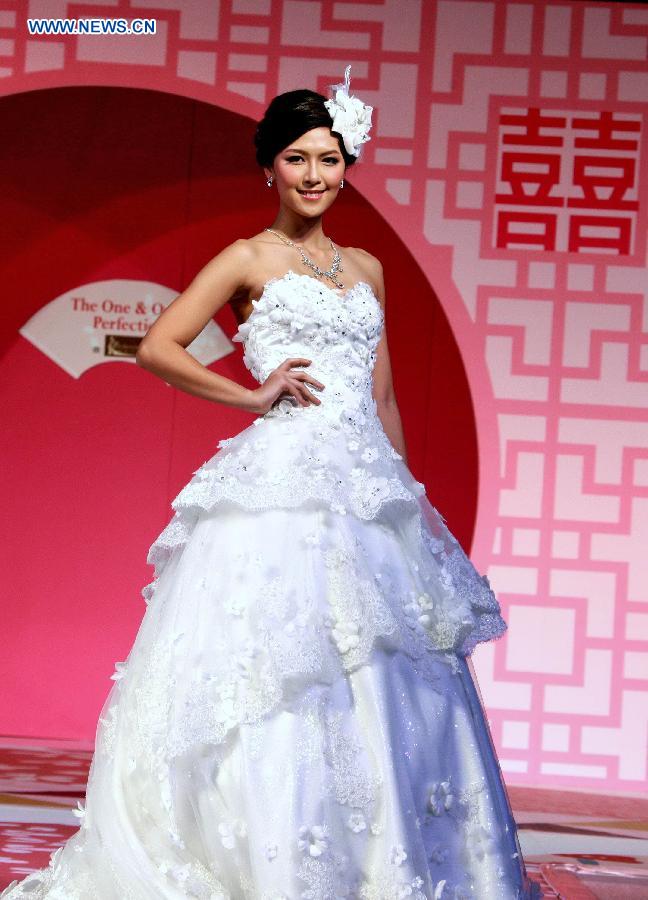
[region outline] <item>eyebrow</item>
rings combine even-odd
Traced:
[[[300,148],[294,147],[290,147],[284,152],[298,152],[304,155],[308,155],[308,151],[305,151]],[[340,153],[339,149],[335,148],[330,150],[324,151],[318,155],[322,156],[329,155],[337,153]]]

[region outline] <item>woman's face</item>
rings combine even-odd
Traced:
[[[333,202],[339,190],[339,185],[345,174],[345,162],[339,147],[338,139],[332,134],[330,128],[324,126],[310,130],[291,143],[274,158],[274,174],[281,202],[302,216],[321,215]],[[313,192],[315,200],[306,196],[309,192]],[[271,170],[266,169],[266,175],[272,174]]]

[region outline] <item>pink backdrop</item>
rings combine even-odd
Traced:
[[[373,138],[347,182],[360,229],[344,232],[350,217],[337,210],[328,227],[341,243],[359,243],[382,258],[387,274],[397,385],[416,472],[465,544],[470,541],[473,511],[470,403],[442,403],[462,381],[449,336],[435,341],[435,292],[454,331],[472,394],[479,451],[473,560],[497,588],[510,629],[502,640],[477,649],[475,664],[504,771],[511,782],[626,790],[645,789],[648,734],[648,320],[645,197],[648,9],[638,5],[577,2],[311,2],[296,0],[143,0],[119,5],[120,15],[157,17],[156,37],[26,37],[26,15],[116,15],[114,4],[38,0],[0,14],[0,88],[18,113],[19,94],[37,89],[89,85],[151,89],[207,102],[231,125],[237,113],[250,129],[273,94],[303,85],[325,91],[352,63],[352,88],[375,108]],[[24,204],[41,224],[40,246],[31,239],[26,257],[19,232],[12,238],[3,281],[10,317],[2,382],[13,432],[24,437],[8,467],[15,514],[9,531],[13,580],[5,604],[10,620],[9,678],[16,702],[3,710],[0,730],[35,733],[46,724],[69,736],[89,734],[114,660],[122,659],[142,610],[137,601],[146,546],[168,516],[168,500],[221,437],[244,423],[165,388],[129,364],[98,367],[67,387],[62,373],[15,337],[27,314],[75,283],[111,276],[150,278],[179,290],[216,244],[263,227],[271,210],[266,199],[236,215],[225,203],[227,222],[192,244],[219,212],[185,206],[169,184],[166,203],[142,196],[136,221],[134,197],[110,196],[112,231],[99,250],[80,217],[66,227],[79,248],[73,273],[60,261],[63,207]],[[64,423],[72,421],[84,390],[104,465],[56,449]],[[259,181],[243,141],[224,182],[218,153],[202,169],[215,187],[249,178],[255,198]],[[165,155],[186,154],[188,125],[181,116],[168,118],[154,145],[153,171]],[[426,345],[415,349],[419,360],[437,346],[447,365],[433,358],[424,385],[412,377],[412,344],[423,320]],[[439,466],[462,445],[448,411],[463,415],[465,492],[457,466],[442,485]],[[29,275],[29,298],[24,300],[25,260],[47,267]],[[239,357],[227,356],[218,367],[241,375]],[[59,408],[46,402],[39,386],[51,382]],[[133,143],[133,154],[144,161],[149,146]],[[47,697],[72,687],[64,705]],[[74,477],[61,474],[62,457],[69,459]],[[78,153],[76,170],[97,151]],[[103,199],[97,194],[86,199],[91,211]],[[35,532],[40,535],[37,555],[29,551]],[[104,112],[90,94],[90,110]]]

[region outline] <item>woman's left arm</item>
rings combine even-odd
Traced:
[[[373,397],[376,402],[378,415],[387,436],[395,449],[407,465],[407,454],[399,409],[396,399],[392,379],[391,366],[387,342],[386,327],[383,327],[383,331],[377,347],[375,364],[373,372]],[[365,251],[361,251],[367,264],[370,268],[372,282],[375,286],[375,293],[385,314],[385,291],[382,265],[378,259]]]

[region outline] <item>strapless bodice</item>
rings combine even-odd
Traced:
[[[267,417],[301,414],[338,421],[346,415],[375,415],[375,405],[372,398],[372,377],[377,348],[384,324],[383,311],[369,284],[362,280],[341,294],[311,276],[289,270],[285,275],[268,280],[260,297],[252,301],[254,311],[240,327],[232,340],[244,344],[244,363],[256,380],[261,384],[275,368],[288,358],[306,357],[313,362],[301,368],[326,386],[324,391],[311,390],[323,402],[305,407],[299,407],[294,399],[282,400],[268,413]]]

